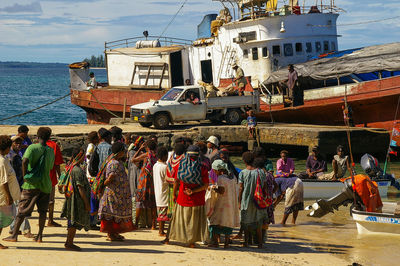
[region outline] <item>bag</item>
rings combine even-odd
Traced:
[[[98,173],[99,169],[99,159],[100,161],[99,155],[97,151],[97,147],[96,147],[92,155],[89,160],[88,166],[88,170],[89,174],[93,177],[96,177]]]
[[[47,149],[47,147],[45,147],[45,149],[43,153],[36,164],[33,168],[25,174],[24,179],[26,182],[34,186],[35,186],[39,185],[42,180],[43,176],[44,176],[45,160]]]
[[[261,184],[261,180],[259,172],[258,173],[258,174],[255,192],[254,195],[254,202],[257,208],[260,209],[264,209],[272,205],[272,199],[268,198],[268,197],[264,192]]]
[[[66,171],[63,171],[60,177],[57,185],[58,185],[58,189],[61,194],[65,194],[66,197],[70,197],[73,193],[74,191],[73,186],[71,180],[71,171],[66,169]]]

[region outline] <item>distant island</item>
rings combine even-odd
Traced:
[[[104,68],[105,66],[105,61],[103,55],[97,56],[92,55],[90,59],[86,58],[82,61],[88,62],[89,63],[91,67]]]
[[[17,62],[13,61],[1,62],[0,60],[0,69],[3,68],[64,68],[68,66],[68,64],[66,63],[48,63],[28,62]]]

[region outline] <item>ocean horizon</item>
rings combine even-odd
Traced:
[[[50,102],[69,93],[70,87],[69,71],[68,64],[64,63],[48,63],[26,62],[0,62],[0,103],[2,107],[0,110],[0,125],[57,125],[80,124],[86,124],[86,114],[84,110],[74,105],[70,101],[70,96],[45,107],[22,116],[6,120],[3,119],[23,113]],[[106,82],[106,70],[103,68],[93,68],[96,78],[100,82]]]

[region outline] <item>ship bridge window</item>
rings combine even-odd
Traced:
[[[306,45],[306,52],[308,53],[312,53],[312,43],[311,42],[307,42]]]
[[[274,56],[280,56],[281,54],[281,52],[280,45],[276,45],[272,46],[272,51]]]
[[[267,47],[263,47],[262,50],[262,56],[264,57],[268,57],[269,56],[268,53],[268,48]]]
[[[244,58],[248,58],[248,50],[246,49],[244,50],[243,51],[243,56]]]
[[[296,53],[300,54],[301,53],[303,52],[303,47],[302,43],[296,43],[295,45]]]
[[[321,52],[321,42],[316,42],[315,45],[316,52]]]
[[[324,51],[329,51],[329,41],[324,41]]]
[[[254,60],[258,60],[258,48],[254,47],[256,48],[252,48],[252,59]]]
[[[336,51],[336,46],[335,42],[331,42],[331,49],[332,51]]]
[[[287,56],[293,56],[293,47],[291,43],[287,43],[285,44],[284,45],[284,55]]]

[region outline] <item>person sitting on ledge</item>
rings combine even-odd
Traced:
[[[327,171],[327,167],[326,162],[322,157],[319,152],[319,148],[318,146],[314,146],[312,150],[312,154],[307,158],[306,165],[306,172],[303,172],[299,174],[299,178],[304,179],[317,179],[321,176]]]

